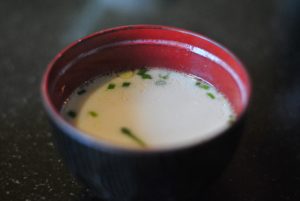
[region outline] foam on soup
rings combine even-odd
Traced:
[[[236,116],[228,100],[215,87],[204,81],[198,78],[182,73],[160,68],[155,68],[147,69],[143,68],[137,70],[101,76],[87,82],[74,91],[65,103],[61,112],[64,118],[72,125],[95,139],[118,145],[125,147],[138,148],[160,148],[182,146],[206,140],[227,128],[234,120]]]

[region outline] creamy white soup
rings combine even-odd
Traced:
[[[202,80],[183,73],[168,70],[160,68],[144,68],[133,71],[130,71],[98,77],[87,82],[74,91],[65,103],[61,111],[64,118],[74,126],[96,140],[121,146],[126,147],[147,149],[148,148],[167,148],[187,145],[206,140],[216,135],[230,125],[236,116],[228,100],[212,85]]]

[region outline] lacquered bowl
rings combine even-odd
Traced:
[[[242,124],[249,101],[251,89],[248,73],[236,57],[226,49],[217,43],[201,35],[186,30],[164,26],[150,25],[135,25],[133,26],[124,26],[100,31],[78,40],[60,52],[49,64],[42,80],[41,89],[43,103],[54,131],[54,135],[57,146],[64,159],[74,176],[90,188],[103,200],[131,200],[155,201],[178,200],[191,200],[198,197],[222,172],[232,157],[242,130]],[[217,133],[203,141],[196,141],[191,144],[178,147],[161,148],[141,150],[124,148],[94,139],[73,127],[64,120],[60,114],[61,107],[71,92],[84,82],[98,75],[130,69],[140,68],[147,66],[163,67],[200,77],[217,87],[229,100],[238,116],[237,121],[229,128],[221,133]]]

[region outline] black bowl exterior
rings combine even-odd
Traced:
[[[221,174],[232,157],[241,133],[243,125],[243,120],[241,119],[237,123],[223,134],[214,139],[202,144],[187,148],[163,152],[151,152],[147,153],[135,152],[122,152],[104,148],[92,148],[71,137],[55,124],[52,123],[56,144],[66,163],[75,177],[85,184],[97,194],[102,200],[115,201],[133,201],[137,200],[150,201],[167,201],[165,200],[183,201],[192,200],[199,197],[208,186],[213,181]]]

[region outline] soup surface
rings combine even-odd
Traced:
[[[61,112],[65,119],[75,127],[97,140],[99,140],[125,147],[140,148],[151,148],[172,147],[181,146],[197,142],[206,140],[215,135],[229,126],[235,118],[235,114],[229,102],[215,87],[204,81],[186,74],[159,68],[143,69],[98,77],[87,82],[74,91],[65,103]]]

